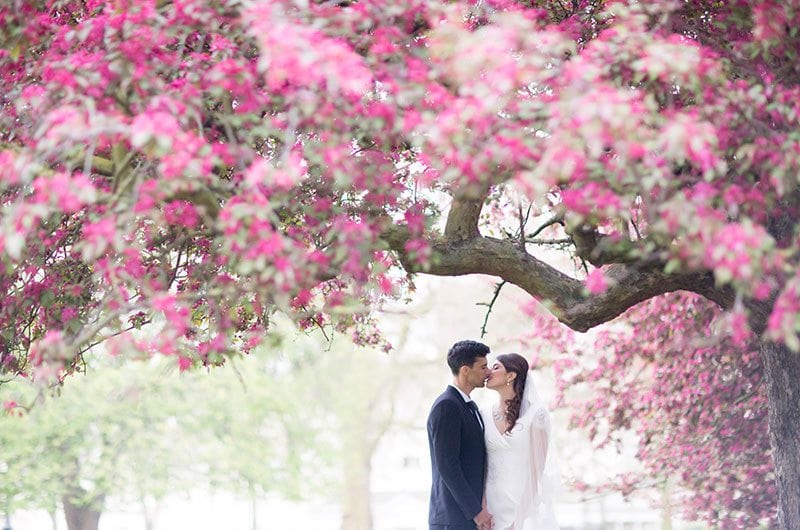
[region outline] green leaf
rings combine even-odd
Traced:
[[[672,274],[679,271],[682,265],[681,261],[677,258],[671,258],[666,264],[664,268],[664,274]]]
[[[45,290],[42,294],[40,298],[40,302],[41,306],[46,308],[51,306],[53,302],[54,302],[56,298],[54,293],[49,290]]]

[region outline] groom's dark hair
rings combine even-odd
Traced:
[[[457,375],[462,366],[472,366],[478,357],[486,357],[490,352],[489,347],[482,343],[470,340],[463,340],[452,345],[447,355],[447,362],[453,374]]]

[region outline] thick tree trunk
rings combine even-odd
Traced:
[[[371,458],[374,450],[367,440],[354,440],[355,443],[351,445],[351,449],[346,457],[345,481],[341,530],[371,530],[373,525],[371,507],[370,479],[371,469]]]
[[[800,530],[800,355],[791,351],[784,345],[763,341],[760,346],[764,364],[765,378],[769,402],[769,433],[776,476],[778,495],[778,521],[782,530]]]
[[[68,530],[98,530],[99,520],[102,513],[101,508],[102,504],[102,500],[97,500],[85,506],[79,506],[72,503],[70,498],[66,497],[63,500],[64,512]]]

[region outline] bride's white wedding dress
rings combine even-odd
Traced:
[[[533,388],[532,376],[529,372],[526,382],[526,387],[520,416],[511,432],[504,434],[499,431],[494,420],[491,406],[481,410],[484,422],[488,464],[486,487],[487,510],[493,517],[493,530],[558,530],[554,512],[554,498],[559,481],[552,452],[550,415]]]

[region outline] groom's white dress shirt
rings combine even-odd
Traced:
[[[467,404],[473,401],[469,395],[464,392],[454,384],[449,385],[456,389]],[[480,416],[480,414],[476,408],[470,407],[478,422],[482,429],[484,425],[483,420]]]
[[[448,385],[451,386],[457,390],[464,400],[465,402],[469,402],[473,400],[471,398],[468,394],[464,393],[460,388],[453,384]]]

